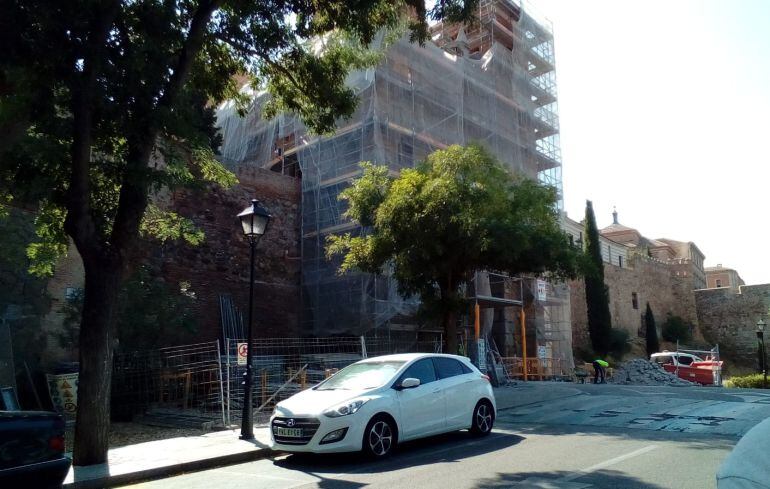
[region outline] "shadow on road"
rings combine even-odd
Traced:
[[[592,489],[664,489],[663,486],[648,483],[619,472],[607,470],[602,470],[578,476],[574,473],[560,471],[544,472],[521,472],[514,474],[500,474],[477,481],[475,488],[506,488],[515,489],[519,487],[529,489],[561,487],[567,488],[574,487],[586,487]]]
[[[276,460],[275,464],[284,468],[312,474],[318,477],[325,473],[344,474],[370,474],[387,472],[413,466],[456,461],[501,450],[517,444],[524,440],[524,437],[511,434],[494,432],[487,437],[476,438],[465,432],[455,432],[400,444],[394,454],[386,460],[371,461],[358,454],[294,454],[284,459]]]

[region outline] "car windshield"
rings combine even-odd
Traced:
[[[318,386],[315,390],[360,390],[380,387],[393,378],[397,371],[406,363],[402,361],[384,361],[382,362],[371,362],[357,363],[349,366],[341,370]]]

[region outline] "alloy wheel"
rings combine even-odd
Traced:
[[[369,448],[374,455],[380,457],[388,453],[392,445],[393,434],[390,425],[381,419],[373,424],[369,431],[368,438]]]
[[[479,433],[486,433],[491,430],[492,424],[492,416],[491,411],[489,407],[486,403],[480,403],[476,411],[475,421],[477,429]]]

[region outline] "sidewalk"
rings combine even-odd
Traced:
[[[239,430],[218,431],[200,436],[184,437],[148,442],[109,450],[108,457],[109,461],[105,464],[81,467],[72,467],[63,485],[63,489],[80,489],[109,487],[131,483],[147,479],[173,475],[188,471],[250,461],[265,457],[271,452],[268,447],[269,435],[267,427],[254,427],[255,441],[239,440]]]
[[[108,463],[94,466],[73,467],[65,480],[63,489],[85,489],[117,486],[152,478],[166,477],[185,472],[250,461],[268,456],[271,452],[268,447],[269,437],[268,427],[255,427],[255,442],[240,441],[238,430],[219,431],[200,436],[182,437],[148,442],[109,450]],[[569,384],[530,382],[495,389],[498,410],[510,409],[528,404],[577,395],[581,392]]]

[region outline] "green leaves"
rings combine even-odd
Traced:
[[[370,226],[374,224],[376,212],[384,200],[391,186],[391,181],[387,167],[374,165],[369,162],[362,162],[360,166],[363,172],[363,176],[341,193],[340,198],[347,201],[349,205],[346,216],[364,226]]]
[[[202,243],[205,238],[204,232],[197,228],[192,221],[180,216],[174,212],[162,210],[155,205],[152,204],[148,206],[141,224],[140,231],[143,236],[154,238],[163,243],[169,240],[183,240],[189,244],[196,246]]]
[[[10,204],[13,199],[13,196],[7,193],[0,192],[0,219],[9,217],[9,208]]]
[[[204,147],[192,149],[192,163],[200,172],[201,178],[205,181],[215,183],[224,188],[228,188],[238,183],[238,180],[235,174],[226,169],[216,158],[215,153],[209,148]]]
[[[58,259],[66,254],[68,242],[63,226],[67,211],[50,203],[44,203],[41,208],[35,220],[35,230],[38,240],[27,247],[27,256],[30,260],[29,273],[39,277],[52,276]]]
[[[327,256],[343,255],[340,271],[359,270],[377,272],[389,265],[403,295],[421,294],[426,301],[441,290],[440,298],[449,301],[459,286],[470,279],[476,271],[487,269],[517,274],[524,273],[551,274],[560,277],[573,277],[579,273],[579,259],[559,226],[555,190],[531,180],[512,175],[480,145],[462,147],[457,145],[433,153],[417,168],[403,170],[398,178],[390,179],[386,167],[362,163],[363,175],[341,194],[340,198],[350,203],[346,216],[367,227],[365,236],[330,236],[327,240]]]
[[[604,356],[610,351],[611,331],[612,331],[611,318],[609,307],[609,292],[604,280],[604,267],[602,255],[600,238],[591,201],[587,201],[585,219],[585,247],[586,263],[585,286],[588,326],[589,334],[594,351],[598,354]]]
[[[310,129],[317,133],[328,133],[333,131],[337,117],[347,118],[351,116],[357,104],[357,95],[353,89],[344,84],[349,71],[374,67],[383,58],[383,51],[372,49],[348,33],[333,31],[311,43],[298,43],[277,62],[267,59],[263,60],[260,71],[267,80],[266,89],[273,97],[265,103],[264,114],[268,119],[282,112],[296,113]]]
[[[109,240],[113,229],[135,229],[149,195],[164,188],[199,185],[202,180],[230,187],[237,179],[215,160],[221,138],[215,127],[214,106],[225,100],[233,100],[241,113],[250,105],[249,91],[241,90],[244,79],[255,80],[254,90],[267,90],[272,96],[264,109],[268,117],[286,111],[299,115],[310,129],[318,133],[330,132],[340,118],[350,117],[357,105],[357,95],[345,82],[350,71],[369,68],[381,61],[385,48],[408,28],[414,40],[427,41],[428,20],[469,20],[477,1],[447,0],[428,12],[422,2],[411,0],[367,0],[319,2],[289,0],[198,2],[113,2],[109,8],[92,2],[48,2],[44,0],[4,1],[0,35],[4,48],[0,56],[0,195],[13,196],[28,205],[47,200],[62,207],[73,206],[72,191],[89,194],[77,196],[77,209],[71,207],[72,224],[80,223],[78,246],[98,240],[105,251],[117,245]],[[41,241],[29,251],[42,264],[58,253],[52,241]],[[124,200],[120,194],[128,184],[133,198]],[[115,225],[118,218],[132,220],[124,225]],[[138,209],[119,209],[129,202]],[[0,199],[0,213],[7,202]]]

